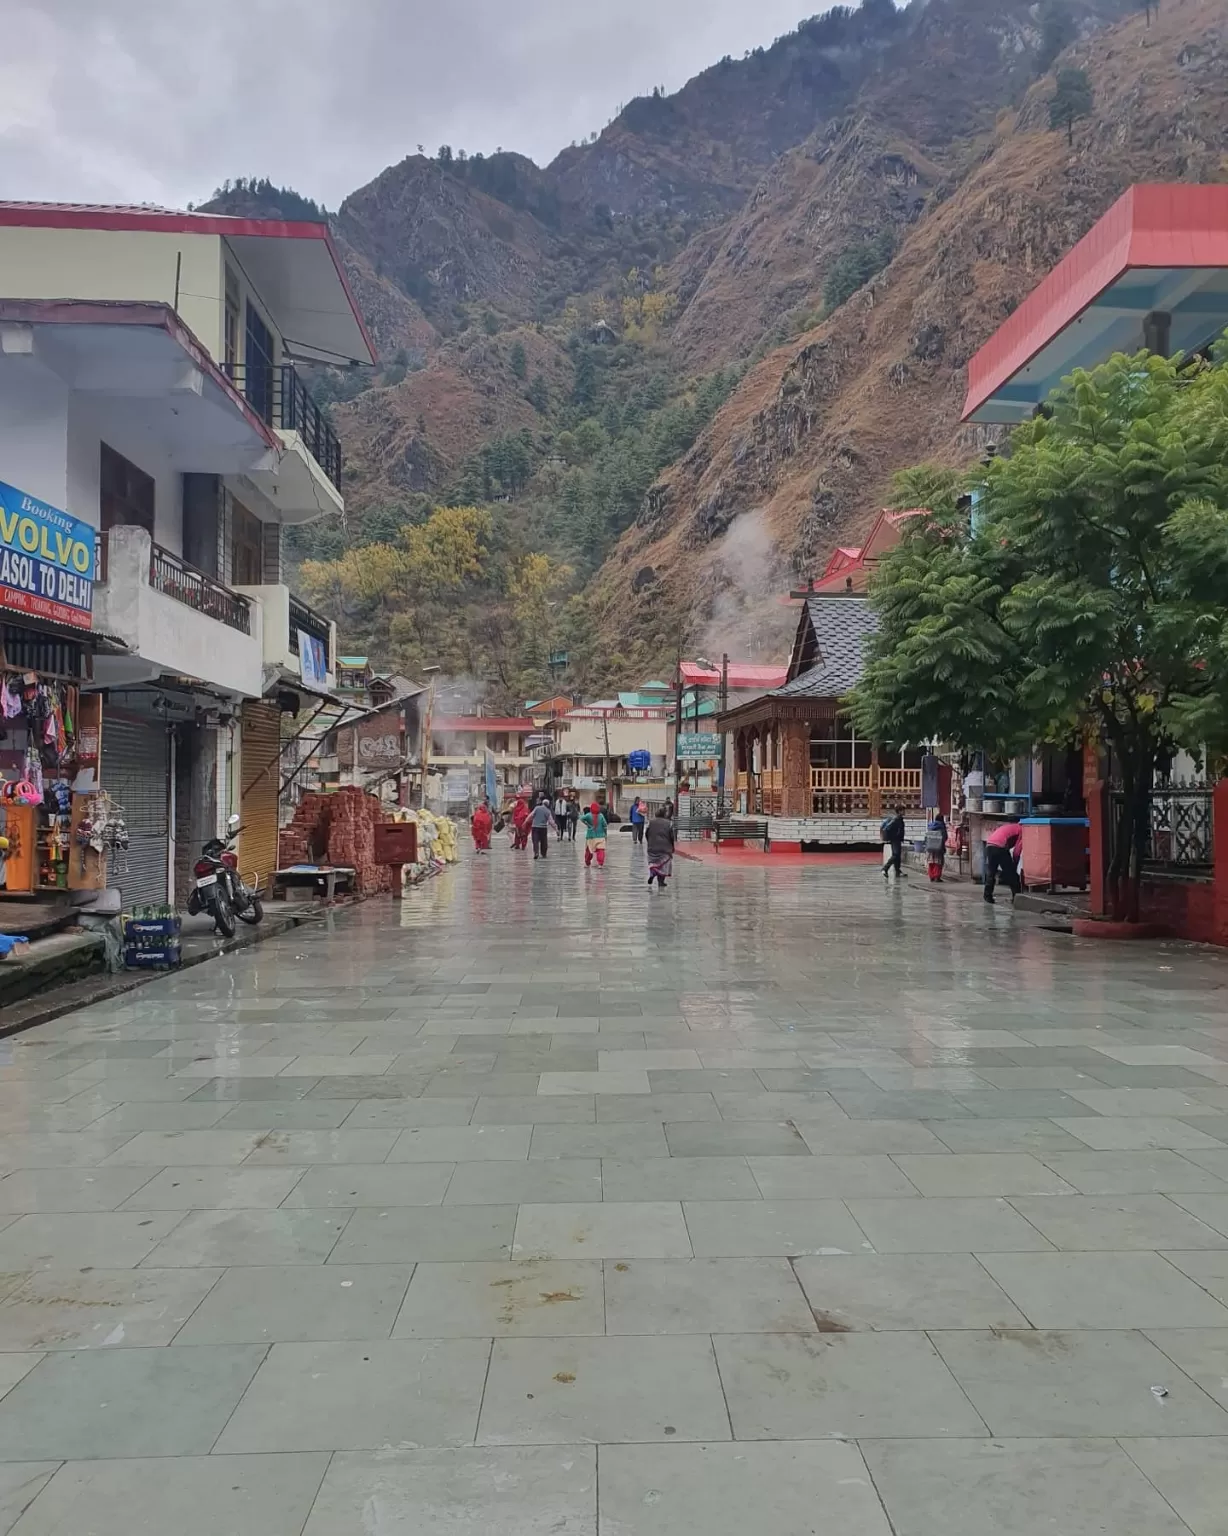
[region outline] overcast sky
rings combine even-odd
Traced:
[[[671,90],[720,57],[770,42],[805,16],[827,9],[831,0],[493,0],[69,0],[5,0],[2,10],[5,64],[0,92],[0,199],[151,201],[176,205],[202,200],[227,176],[265,174],[335,208],[344,196],[423,143],[431,153],[443,142],[473,152],[515,147],[543,164],[572,140],[601,129],[627,99],[661,83]]]

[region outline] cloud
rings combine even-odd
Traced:
[[[5,8],[5,85],[0,97],[0,197],[100,201],[199,202],[227,176],[267,175],[331,206],[422,143],[432,152],[443,142],[474,152],[513,147],[543,163],[572,141],[604,127],[623,102],[660,84],[671,91],[726,53],[738,55],[791,29],[806,11],[829,7],[793,0],[544,0],[257,0],[212,0],[204,6],[183,0],[9,0]]]

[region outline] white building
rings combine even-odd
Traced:
[[[554,782],[605,803],[607,792],[613,797],[608,809],[623,815],[637,793],[652,802],[663,802],[672,791],[667,779],[667,738],[674,711],[667,684],[645,684],[639,690],[575,707],[551,725],[556,744],[551,748]],[[637,754],[648,754],[649,765],[638,770],[631,765]]]
[[[0,203],[0,485],[8,505],[40,503],[44,522],[65,514],[92,534],[97,553],[92,570],[47,574],[12,566],[35,590],[0,580],[9,657],[34,654],[40,636],[69,642],[83,691],[104,697],[98,782],[124,809],[132,848],[111,872],[126,906],[184,896],[191,861],[232,809],[244,818],[241,867],[266,879],[276,862],[281,716],[300,712],[332,685],[336,653],[335,625],[293,596],[282,579],[281,529],[343,510],[340,444],[310,396],[298,363],[372,362],[374,354],[326,226],[157,210]],[[0,520],[0,559],[23,554],[17,526]],[[59,603],[37,588],[48,580],[84,606]]]

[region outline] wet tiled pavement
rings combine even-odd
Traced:
[[[443,1530],[451,1536],[799,1536],[819,1530],[850,1536],[1226,1536],[1228,1519],[1228,955],[1177,947],[1086,945],[912,883],[887,889],[872,867],[723,870],[682,863],[668,892],[647,892],[641,851],[614,838],[607,870],[584,872],[572,846],[537,865],[502,846],[392,905],[373,903],[3,1042],[0,1084],[0,1531],[22,1536],[385,1536]]]

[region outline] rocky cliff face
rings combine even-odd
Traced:
[[[957,461],[981,451],[982,434],[959,426],[967,360],[1044,274],[1130,184],[1146,180],[1223,180],[1228,167],[1222,148],[1228,128],[1228,0],[1187,0],[1167,5],[1149,27],[1141,15],[1085,39],[1072,57],[1092,78],[1097,106],[1091,119],[1076,125],[1074,148],[1047,124],[1052,81],[1034,85],[1017,110],[1003,117],[978,156],[932,191],[888,268],[829,319],[759,362],[690,453],[651,488],[639,520],[602,571],[593,595],[605,634],[640,634],[646,658],[667,646],[667,628],[657,616],[684,614],[684,627],[701,634],[714,600],[709,574],[738,520],[752,513],[795,574],[812,571],[837,544],[855,542],[886,494],[892,472],[928,457]]]

